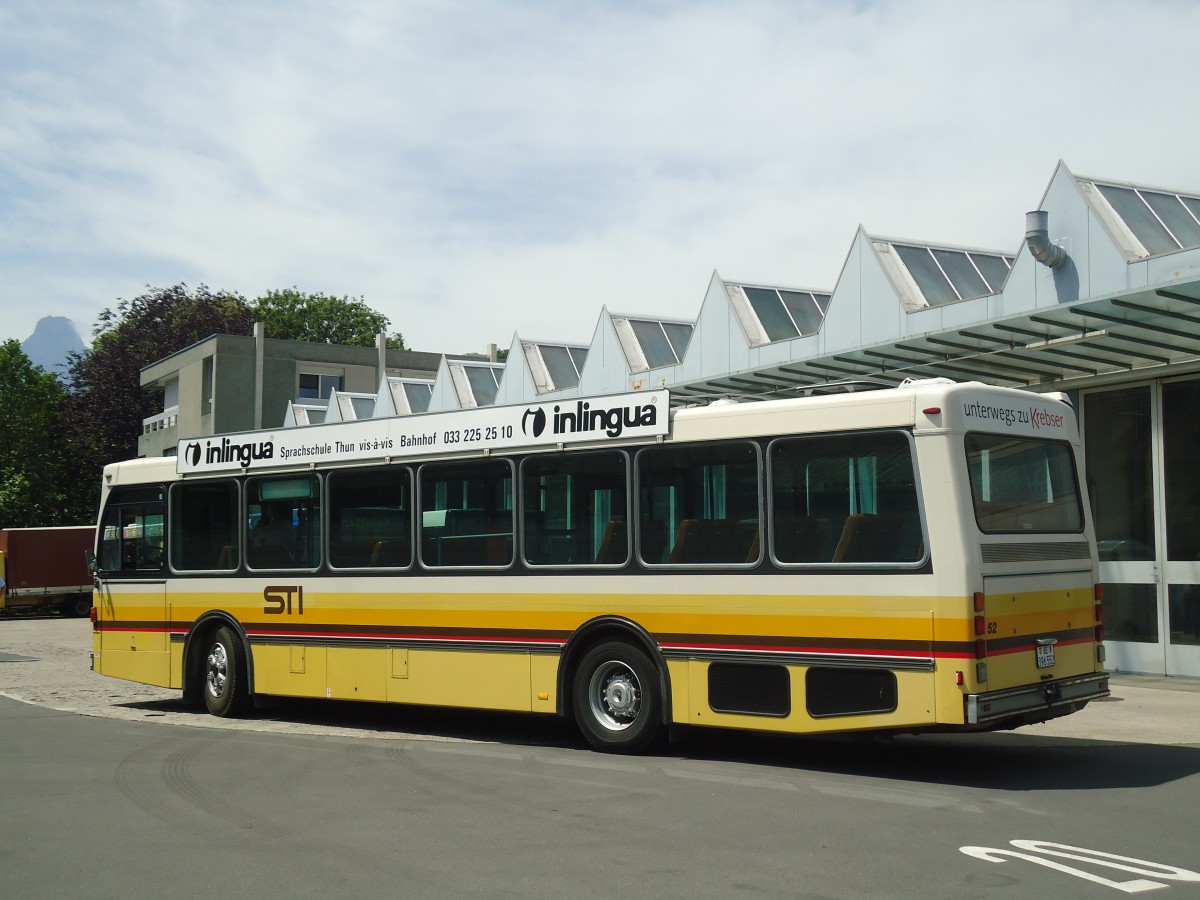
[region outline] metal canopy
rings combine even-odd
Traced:
[[[719,398],[760,399],[841,388],[847,390],[893,386],[908,378],[947,377],[959,381],[976,379],[1005,386],[1068,389],[1087,379],[1200,361],[1200,288],[1190,285],[1197,295],[1159,289],[1128,293],[1120,297],[1086,301],[992,322],[899,340],[893,342],[696,381],[675,383],[670,388],[678,404],[712,401]]]

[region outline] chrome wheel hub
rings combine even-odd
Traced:
[[[590,680],[588,696],[593,717],[604,727],[613,731],[621,731],[632,725],[637,720],[641,704],[641,687],[636,675],[631,668],[622,662],[613,660],[605,663],[596,669]]]
[[[228,658],[225,647],[218,643],[213,646],[207,658],[207,664],[206,683],[209,694],[215,698],[220,698],[225,691],[228,675]]]

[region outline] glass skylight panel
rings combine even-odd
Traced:
[[[463,365],[463,370],[469,381],[476,404],[480,406],[493,404],[498,391],[498,376],[493,368],[487,367]]]
[[[1189,197],[1180,197],[1181,201],[1195,219],[1200,221],[1200,199]]]
[[[629,319],[629,324],[636,337],[649,367],[655,368],[677,364],[679,361],[664,330],[663,322]]]
[[[1097,188],[1121,218],[1125,224],[1150,255],[1178,250],[1180,246],[1135,189],[1101,184],[1096,184]]]
[[[1182,248],[1200,245],[1200,225],[1185,205],[1182,198],[1176,195],[1147,191],[1140,191],[1141,196],[1170,231]]]
[[[541,356],[555,389],[567,388],[576,386],[579,381],[579,372],[567,347],[556,345],[538,344]]]
[[[749,310],[740,311],[738,315],[751,316],[767,342],[772,343],[814,334],[820,331],[830,299],[830,294],[819,294],[809,291],[757,286],[736,285],[749,306]],[[757,335],[752,339],[757,342],[763,342]]]
[[[929,306],[938,306],[956,301],[960,299],[938,265],[928,247],[919,247],[894,244],[893,247],[911,275]]]
[[[946,275],[950,280],[960,298],[965,299],[986,295],[992,292],[965,252],[940,249],[932,249],[932,253]]]
[[[1002,289],[1008,276],[1012,264],[1001,256],[972,253],[968,254],[983,277],[987,281],[989,288],[988,293],[999,293]]]
[[[781,299],[796,325],[801,335],[811,335],[819,331],[824,319],[824,311],[817,302],[817,295],[810,292],[800,292],[788,291],[780,289],[779,294]]]
[[[998,293],[1002,288],[1012,264],[1012,259],[1001,255],[944,248],[898,244],[891,245],[928,305],[932,307]]]
[[[694,325],[689,324],[662,322],[662,327],[673,349],[677,362],[681,362],[685,354],[694,330]]]
[[[771,342],[784,340],[798,336],[800,332],[777,290],[744,286],[743,290],[767,336]]]
[[[429,384],[407,382],[402,385],[410,409],[414,413],[422,413],[428,410],[431,399],[433,386]]]
[[[577,371],[581,374],[587,357],[588,352],[587,348],[575,347],[568,347],[568,351]]]

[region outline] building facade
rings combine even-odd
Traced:
[[[1013,248],[1002,250],[883,237],[858,228],[835,285],[824,288],[784,287],[712,276],[694,321],[602,309],[589,342],[513,339],[505,363],[436,357],[426,411],[668,388],[675,405],[893,386],[909,378],[945,377],[1068,394],[1080,416],[1085,446],[1085,477],[1099,544],[1106,613],[1108,664],[1112,670],[1200,677],[1200,400],[1200,194],[1075,175],[1060,161],[1021,230],[1015,213]],[[214,409],[206,360],[236,381],[251,377],[245,353],[224,363],[222,338],[212,338],[211,350],[188,349],[188,368],[164,360],[145,371],[142,383],[156,385],[180,407],[170,440],[145,441],[148,454],[174,448],[174,437],[251,427],[245,413]],[[347,363],[329,363],[330,375],[366,397],[328,412],[341,418],[421,413],[397,399],[397,384],[381,378],[364,389],[368,360],[360,383]],[[315,355],[272,364],[267,382],[284,394],[301,390],[301,375],[324,377],[323,360]],[[313,421],[293,414],[289,425]]]
[[[139,440],[139,457],[175,454],[178,439],[296,424],[291,407],[325,409],[340,395],[369,395],[372,403],[386,376],[431,382],[441,360],[441,354],[386,349],[379,347],[352,347],[283,340],[254,336],[214,335],[143,368],[140,378],[143,388],[162,393],[163,411],[145,420]]]

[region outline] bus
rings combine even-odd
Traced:
[[[874,391],[673,408],[667,390],[376,419],[180,440],[176,456],[120,462],[104,468],[95,557],[93,669],[104,675],[172,688],[218,717],[242,715],[261,697],[319,698],[541,713],[571,718],[594,749],[612,752],[643,752],[675,725],[787,733],[969,731],[1011,728],[1069,714],[1108,694],[1103,647],[1103,607],[1075,418],[1066,396],[931,379]]]

